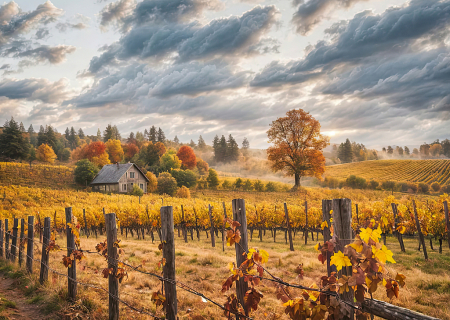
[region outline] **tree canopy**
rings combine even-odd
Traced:
[[[0,154],[1,156],[13,159],[26,159],[28,155],[28,150],[29,145],[26,140],[23,136],[16,121],[12,117],[11,120],[6,122],[3,132],[0,136]]]

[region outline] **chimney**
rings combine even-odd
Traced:
[[[115,163],[117,164],[117,169],[119,169],[119,162]]]

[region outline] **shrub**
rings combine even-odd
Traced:
[[[144,192],[143,191],[137,184],[133,184],[133,187],[131,191],[129,191],[129,195],[139,196],[143,196]]]
[[[263,192],[264,190],[264,185],[260,180],[256,180],[254,183],[254,189],[258,192]]]
[[[224,180],[222,184],[222,188],[226,190],[230,189],[231,188],[231,184],[228,180]]]
[[[254,187],[253,186],[250,180],[251,179],[247,179],[243,185],[243,190],[246,191],[252,191]]]
[[[351,188],[354,189],[362,189],[366,188],[367,185],[366,180],[360,177],[354,176],[356,175],[350,175],[346,180],[346,185]]]
[[[437,182],[435,182],[431,184],[431,188],[432,188],[434,192],[439,192],[440,190],[440,184]]]
[[[84,160],[81,160],[76,163],[76,168],[74,172],[75,180],[77,183],[81,185],[90,184],[94,178],[97,174],[99,170],[97,166],[85,158]]]
[[[177,197],[180,198],[185,198],[189,199],[190,197],[190,192],[189,188],[188,188],[184,186],[180,187],[182,188],[179,188],[176,194]]]
[[[199,158],[198,160],[197,158],[197,169],[199,174],[202,175],[206,175],[208,173],[209,169],[208,163],[203,160]]]
[[[396,184],[395,183],[394,181],[383,181],[381,185],[381,188],[384,190],[388,190],[393,192]]]
[[[371,180],[368,184],[368,188],[374,190],[378,188],[379,184],[380,183],[374,180]]]
[[[184,186],[188,188],[195,187],[197,183],[197,178],[194,172],[190,170],[186,170],[177,169],[173,170],[172,170],[171,174],[175,179],[177,182],[178,187],[180,187]]]
[[[243,182],[241,178],[237,178],[234,183],[233,186],[233,188],[238,190],[242,188],[242,184]]]
[[[417,193],[418,189],[418,185],[414,183],[407,183],[408,187],[408,188],[407,192],[412,193]]]
[[[419,183],[418,186],[418,191],[421,193],[428,193],[429,191],[429,185],[425,183]]]
[[[162,172],[159,176],[157,180],[157,190],[159,194],[166,194],[172,196],[176,193],[177,189],[177,183],[170,173],[166,172]]]
[[[448,194],[450,193],[450,185],[448,184],[446,185],[445,185],[441,187],[441,191]]]
[[[208,187],[211,189],[216,189],[218,186],[219,185],[219,181],[217,173],[214,169],[209,169],[209,173],[207,179]]]
[[[149,182],[147,184],[147,192],[152,193],[156,191],[157,189],[158,182],[156,176],[152,172],[148,171],[146,174],[146,176],[149,180]]]
[[[277,189],[276,185],[272,182],[269,182],[267,183],[265,188],[267,192],[276,192],[277,190]]]

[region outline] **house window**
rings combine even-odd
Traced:
[[[128,178],[127,171],[126,173],[126,178]]]
[[[144,190],[144,185],[142,184],[140,184],[140,189],[143,190]]]
[[[123,191],[127,191],[127,184],[122,184],[122,189]]]
[[[135,178],[135,173],[134,172],[130,172],[130,177],[131,179]]]

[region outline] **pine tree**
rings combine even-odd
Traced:
[[[143,134],[140,132],[138,130],[135,137],[136,141],[141,142],[145,141],[144,140],[144,134]]]
[[[100,129],[98,127],[97,136],[96,134],[97,141],[101,141],[102,139],[102,137]]]
[[[70,131],[68,127],[66,127],[65,133],[65,137],[68,142],[70,138]]]
[[[30,126],[28,129],[29,137],[29,141],[31,145],[36,146],[37,142],[37,138],[33,127],[31,123]]]
[[[248,140],[245,136],[242,143],[242,149],[246,150],[250,148],[250,145]]]
[[[196,146],[195,142],[191,139],[189,145],[191,148],[195,148]]]
[[[21,133],[25,133],[26,131],[22,122],[21,122],[19,126],[19,129]]]
[[[405,145],[404,150],[405,155],[409,156],[410,154],[410,149],[406,146]]]
[[[176,135],[173,141],[174,143],[179,144],[179,140],[177,136]]]
[[[82,129],[80,128],[78,131],[78,135],[80,139],[84,139],[85,137],[85,135]]]
[[[149,141],[153,142],[151,143],[156,143],[157,141],[157,131],[155,126],[153,126],[150,128],[149,135]]]
[[[46,139],[46,143],[54,150],[58,149],[57,148],[57,140],[55,132],[51,125],[47,126],[45,134]]]
[[[144,139],[148,140],[148,134],[149,136],[148,131],[146,128],[144,131]]]
[[[20,128],[16,121],[12,118],[4,127],[3,132],[0,136],[0,156],[13,159],[26,159],[28,155],[29,145],[28,143],[21,133]]]
[[[157,138],[157,142],[159,142],[164,143],[166,139],[165,135],[161,128],[158,128]]]
[[[112,128],[112,139],[119,140],[119,141],[121,140],[121,136],[118,129],[116,125],[115,124]]]
[[[111,124],[108,124],[103,134],[103,142],[106,142],[111,139],[115,139],[113,137],[113,126],[112,128]]]
[[[230,133],[227,143],[227,146],[226,159],[228,162],[237,161],[239,157],[239,148],[238,144],[232,136]]]
[[[71,127],[68,141],[69,141],[70,148],[72,149],[76,148],[76,132],[74,128],[75,127]],[[55,148],[54,149],[55,151]]]
[[[135,136],[133,132],[130,132],[130,134],[127,140],[127,143],[136,144],[136,141]]]
[[[226,139],[223,134],[219,141],[219,158],[216,160],[219,162],[226,162],[227,160],[227,143]]]
[[[198,147],[200,150],[204,150],[206,146],[206,144],[204,140],[200,134],[200,136],[198,140]]]
[[[45,130],[43,126],[41,125],[38,133],[37,140],[37,146],[42,145],[40,144],[46,143],[46,141]]]

